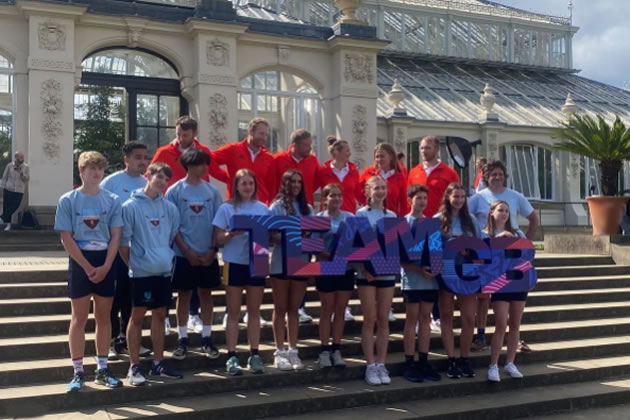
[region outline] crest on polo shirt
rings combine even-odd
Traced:
[[[160,216],[154,216],[152,217],[148,217],[148,219],[151,225],[152,225],[155,227],[159,226],[160,222]]]
[[[100,221],[100,216],[101,210],[96,208],[84,208],[81,212],[81,216],[84,224],[91,229],[95,229]]]
[[[199,196],[188,196],[190,197],[184,199],[184,201],[192,211],[196,214],[198,214],[204,209],[205,205],[205,201],[203,197]]]

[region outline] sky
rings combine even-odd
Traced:
[[[573,25],[580,28],[573,40],[573,67],[582,70],[579,74],[584,77],[602,82],[620,88],[624,87],[624,83],[630,84],[630,25],[627,20],[630,15],[630,0],[573,0],[574,5],[573,16]],[[568,0],[493,0],[499,3],[531,11],[560,16],[569,17]]]

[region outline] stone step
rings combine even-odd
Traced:
[[[589,357],[594,354],[608,355],[630,349],[630,319],[623,319],[600,324],[592,321],[584,321],[576,323],[522,325],[521,337],[537,352],[523,356],[527,360],[557,360],[552,357],[574,358],[579,357]],[[49,380],[62,380],[68,375],[69,357],[67,335],[42,336],[38,342],[32,337],[0,340],[0,354],[3,361],[0,365],[0,386],[15,385],[34,382],[43,377]],[[190,333],[190,355],[183,361],[176,361],[177,366],[182,369],[192,369],[206,367],[221,367],[226,359],[212,361],[197,353],[200,339],[198,334]],[[304,359],[315,359],[319,352],[319,345],[317,325],[301,325],[299,344],[301,355]],[[346,324],[342,353],[348,357],[355,356],[361,358],[362,351],[360,345],[361,322],[355,322]],[[271,328],[264,327],[261,336],[261,353],[266,362],[271,363],[274,348]],[[404,324],[403,320],[397,320],[391,327],[389,351],[402,351],[402,336],[400,332]],[[95,354],[94,343],[94,334],[88,333],[86,337],[86,364],[90,362]],[[216,345],[223,351],[225,346],[225,336],[222,328],[216,325],[213,329],[213,338]],[[443,353],[442,341],[438,334],[432,333],[430,347],[433,353]],[[120,355],[121,361],[112,362],[112,369],[119,375],[125,374],[127,355]],[[177,334],[172,334],[166,337],[167,357],[177,345]],[[145,346],[151,347],[149,331],[145,329],[143,341]],[[247,339],[245,329],[241,329],[239,341],[245,343]],[[494,327],[487,327],[488,343],[494,331]],[[485,351],[477,354],[486,357],[489,353]],[[572,342],[573,349],[563,347]],[[588,348],[596,342],[597,348]],[[456,328],[455,333],[457,338],[460,330]],[[21,352],[15,352],[16,346]]]
[[[537,268],[559,266],[579,266],[602,265],[614,265],[615,263],[614,259],[610,256],[604,255],[585,255],[547,254],[543,252],[537,252],[533,265]]]
[[[65,394],[65,382],[9,388],[0,393],[0,416],[33,416],[53,413],[59,417],[72,415],[81,418],[96,414],[121,418],[135,418],[147,416],[166,418],[254,419],[273,416],[288,416],[332,410],[407,402],[426,403],[426,414],[457,412],[459,416],[450,418],[468,418],[463,413],[469,412],[481,414],[477,399],[500,405],[514,405],[520,395],[531,395],[533,401],[557,401],[554,408],[562,401],[566,408],[573,398],[580,401],[587,395],[591,400],[599,395],[607,401],[625,402],[630,395],[630,357],[605,357],[595,360],[584,358],[570,362],[538,363],[523,364],[519,366],[525,377],[519,380],[504,379],[501,383],[487,383],[485,369],[477,369],[478,377],[453,380],[444,378],[439,382],[415,384],[400,378],[401,362],[388,363],[393,379],[389,386],[370,387],[362,381],[362,363],[351,361],[345,370],[330,370],[325,372],[310,366],[303,372],[279,372],[272,368],[264,375],[251,375],[247,373],[240,377],[228,378],[220,371],[187,371],[184,380],[153,380],[147,386],[134,388],[127,386],[112,390],[86,383],[86,389],[80,394]],[[401,354],[391,354],[388,361],[400,360]],[[458,399],[440,398],[448,395],[456,395]],[[512,413],[524,413],[511,407]]]
[[[591,265],[582,267],[571,265],[569,266],[564,266],[542,267],[536,269],[539,279],[554,278],[586,276],[597,276],[620,275],[625,275],[630,274],[630,266],[624,265]]]
[[[318,420],[324,418],[328,420],[339,420],[351,418],[375,418],[385,420],[401,420],[420,419],[451,420],[470,419],[475,420],[532,418],[538,420],[630,420],[630,405],[623,405],[630,396],[630,378],[625,376],[602,380],[568,384],[535,386],[530,388],[504,391],[497,395],[491,385],[486,383],[487,394],[472,394],[459,396],[455,398],[439,398],[430,400],[411,401],[317,412],[308,414],[266,418],[270,420]],[[549,415],[544,414],[559,412],[563,414]],[[590,409],[593,407],[605,407],[607,408]]]

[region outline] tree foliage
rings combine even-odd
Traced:
[[[89,103],[81,106],[86,107],[86,119],[82,121],[77,121],[75,129],[74,158],[75,163],[74,167],[75,183],[78,179],[78,171],[76,163],[81,152],[93,150],[101,152],[107,160],[109,166],[105,173],[110,173],[121,168],[123,164],[121,149],[125,142],[125,124],[116,118],[124,115],[124,107],[115,105],[112,100],[114,93],[113,88],[106,86],[93,86],[91,90]]]
[[[598,161],[601,175],[602,193],[609,196],[618,194],[618,175],[623,165],[623,161],[630,159],[630,130],[617,115],[611,126],[600,114],[595,118],[588,115],[573,114],[568,121],[561,122],[561,127],[556,130],[557,135],[562,140],[554,146],[555,149],[573,153],[594,159]]]

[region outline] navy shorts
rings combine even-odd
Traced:
[[[354,283],[355,275],[354,271],[348,271],[345,275],[337,276],[321,276],[316,278],[316,288],[318,292],[325,293],[330,293],[340,291],[354,291]]]
[[[438,301],[438,297],[439,291],[436,289],[428,289],[424,290],[404,290],[402,291],[405,303],[419,303],[423,302],[430,303],[435,303]]]
[[[154,309],[164,307],[170,307],[172,303],[172,296],[171,279],[167,276],[150,276],[146,277],[130,278],[132,305],[134,307],[145,307],[149,309]]]
[[[209,289],[217,289],[221,284],[219,265],[216,258],[210,266],[191,266],[186,257],[176,257],[175,264],[172,280],[172,288],[175,290],[191,290],[196,288]]]
[[[379,288],[383,288],[394,287],[396,283],[396,280],[378,280],[369,281],[365,279],[358,279],[357,278],[356,283],[358,287],[365,286],[369,286]]]
[[[289,276],[282,274],[270,274],[270,278],[271,277],[282,280],[306,281],[307,281],[312,277],[304,276],[306,277],[298,276]]]
[[[77,262],[70,258],[68,272],[68,296],[72,299],[78,299],[92,294],[104,297],[114,297],[116,284],[116,268],[114,264],[110,270],[102,281],[96,284],[90,281],[87,275],[83,269]],[[97,251],[85,251],[81,250],[82,254],[93,267],[98,267],[103,265],[106,259],[107,254],[107,250]]]
[[[224,262],[223,271],[223,282],[225,286],[244,287],[252,286],[261,287],[265,286],[265,277],[251,277],[250,272],[250,268],[248,264],[240,264]]]
[[[515,292],[510,293],[495,293],[491,295],[491,302],[500,301],[510,302],[515,301],[526,301],[529,292],[521,292],[523,293]]]

